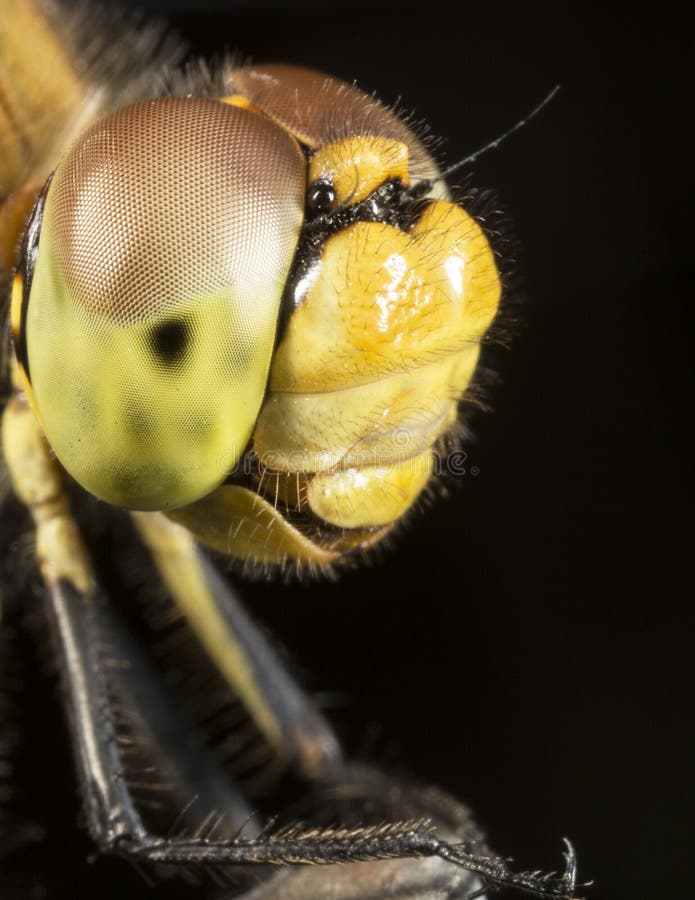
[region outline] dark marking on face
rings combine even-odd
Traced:
[[[149,335],[149,343],[157,361],[167,366],[171,366],[182,362],[187,352],[192,336],[192,330],[189,322],[185,319],[171,319],[153,327]]]

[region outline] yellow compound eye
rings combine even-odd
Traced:
[[[247,445],[264,396],[283,287],[292,261],[302,222],[306,166],[297,142],[279,126],[255,112],[211,100],[168,98],[130,106],[105,118],[87,131],[59,164],[47,194],[35,268],[23,325],[27,367],[35,404],[44,432],[61,463],[85,489],[110,503],[140,510],[178,507],[205,496],[225,479]]]

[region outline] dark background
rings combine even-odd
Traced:
[[[495,188],[523,246],[518,265],[524,280],[520,325],[510,351],[498,350],[487,356],[501,378],[491,392],[492,414],[474,416],[469,473],[453,485],[450,498],[414,518],[391,554],[336,583],[294,587],[255,585],[244,589],[251,608],[281,636],[318,688],[346,694],[350,705],[334,717],[375,725],[369,752],[387,762],[406,765],[470,803],[499,850],[530,866],[555,866],[563,834],[576,842],[583,877],[595,879],[597,898],[692,897],[692,699],[690,681],[689,474],[691,352],[686,331],[692,320],[692,179],[684,142],[691,100],[686,72],[690,39],[662,7],[655,20],[565,7],[550,13],[521,4],[512,14],[495,4],[345,4],[239,11],[210,33],[205,19],[177,21],[208,50],[224,36],[258,60],[280,59],[328,70],[415,110],[445,142],[444,154],[449,163],[473,151],[523,117],[558,82],[563,91],[537,120],[475,166],[475,182]]]
[[[532,867],[558,864],[561,835],[571,835],[579,854],[582,876],[596,880],[595,896],[603,898],[692,897],[692,714],[691,673],[689,452],[691,359],[688,326],[692,324],[692,175],[685,144],[691,99],[686,72],[693,49],[690,35],[660,7],[653,21],[634,14],[612,18],[579,7],[540,11],[522,3],[512,14],[496,4],[343,4],[239,10],[211,33],[206,19],[176,21],[207,50],[224,36],[258,60],[282,59],[332,72],[415,110],[445,142],[448,163],[477,149],[525,115],[558,82],[563,90],[542,116],[475,166],[475,182],[495,188],[523,246],[518,265],[524,280],[520,325],[510,351],[496,350],[487,357],[501,377],[491,391],[492,414],[474,416],[469,472],[453,484],[450,498],[415,517],[390,554],[335,583],[293,587],[254,585],[244,591],[252,609],[276,631],[311,677],[310,685],[347,695],[349,706],[334,717],[374,726],[368,752],[433,779],[472,806],[497,849]]]
[[[692,177],[685,139],[693,105],[687,80],[694,50],[688,28],[659,7],[653,20],[631,14],[610,18],[578,6],[544,11],[525,5],[512,13],[496,4],[278,3],[238,4],[157,5],[200,52],[240,49],[258,61],[281,60],[324,69],[417,112],[445,142],[442,155],[450,163],[475,150],[525,116],[557,82],[563,91],[537,119],[475,165],[475,183],[495,188],[522,244],[517,269],[523,277],[523,300],[511,349],[492,348],[486,359],[500,376],[490,392],[492,413],[474,415],[467,474],[450,482],[450,497],[415,515],[390,552],[334,583],[244,585],[249,606],[290,651],[311,688],[321,693],[352,751],[432,780],[472,806],[495,848],[529,867],[559,865],[562,835],[571,836],[579,853],[581,876],[594,879],[596,898],[692,897],[692,697],[690,689],[690,459],[685,440],[690,431],[692,220]]]

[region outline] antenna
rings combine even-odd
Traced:
[[[435,182],[447,177],[460,168],[473,162],[485,153],[496,148],[514,134],[529,123],[533,119],[553,100],[562,87],[557,83],[538,105],[532,109],[530,113],[516,123],[501,135],[447,168],[436,178],[418,182],[410,193],[415,193],[417,197],[425,194]]]

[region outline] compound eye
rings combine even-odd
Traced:
[[[213,490],[237,463],[249,439],[264,395],[283,287],[292,261],[302,221],[305,190],[305,161],[296,141],[279,126],[252,111],[212,100],[168,98],[130,106],[101,120],[82,136],[57,167],[47,194],[31,288],[21,328],[35,407],[47,438],[61,463],[86,490],[112,504],[141,509],[166,509],[190,503]]]
[[[314,149],[355,136],[370,137],[381,136],[406,145],[410,174],[412,180],[431,179],[438,175],[437,167],[423,143],[405,122],[371,95],[342,80],[313,70],[282,64],[263,64],[244,67],[230,72],[228,90],[242,94],[258,108],[309,147]]]

